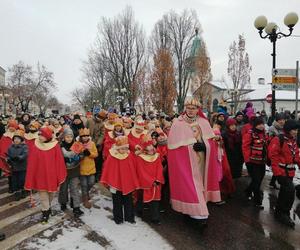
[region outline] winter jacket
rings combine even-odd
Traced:
[[[247,123],[242,127],[241,132],[242,138],[252,129],[252,125],[250,123]]]
[[[84,148],[88,150],[90,154],[91,155],[85,156],[84,156],[80,163],[80,175],[85,175],[83,176],[95,174],[96,172],[95,162],[94,160],[97,156],[98,158],[98,152],[96,146],[94,142],[90,140],[87,144],[83,144]]]
[[[79,177],[80,173],[80,161],[82,157],[83,156],[79,155],[72,151],[62,146],[62,151],[64,158],[67,170],[67,174],[68,178],[70,178]]]
[[[295,175],[295,169],[296,163],[299,167],[300,163],[299,152],[299,148],[295,139],[287,137],[286,135],[283,135],[283,142],[280,142],[280,138],[279,137],[275,137],[270,143],[269,147],[268,148],[268,155],[271,161],[272,170],[274,175],[277,176],[287,176],[294,177]]]
[[[267,136],[264,131],[260,132],[254,130],[256,129],[251,129],[249,132],[244,135],[242,145],[242,149],[245,163],[252,163],[262,165],[260,164],[265,164],[267,159],[267,140],[268,140]]]
[[[8,148],[7,155],[8,156],[7,159],[8,163],[11,167],[11,170],[14,171],[25,171],[27,167],[28,148],[26,144],[24,143],[18,144],[20,145],[13,144]]]
[[[94,118],[90,118],[92,119],[88,119],[87,122],[86,127],[90,129],[91,136],[93,141],[96,145],[97,146],[102,145],[103,143],[105,133],[105,129],[104,122],[100,119]]]

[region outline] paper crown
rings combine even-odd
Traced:
[[[80,129],[79,132],[79,136],[90,136],[90,130],[87,128],[82,128],[84,129]]]
[[[153,141],[150,135],[143,135],[141,139],[141,146],[144,150],[147,146],[153,145]]]
[[[38,121],[34,121],[30,123],[30,127],[35,129],[38,130],[41,126],[41,125]]]
[[[24,137],[25,132],[24,131],[19,129],[20,130],[17,130],[15,131],[13,136],[15,137],[16,136],[21,138],[25,138]]]
[[[115,145],[117,148],[126,147],[124,146],[128,147],[129,146],[128,141],[128,137],[126,136],[118,136],[115,140]]]
[[[10,127],[13,128],[18,129],[19,128],[18,124],[16,120],[11,120],[9,121],[7,126],[10,128]]]
[[[123,117],[123,123],[132,123],[133,121],[131,118],[127,117]]]
[[[123,120],[119,118],[117,118],[116,120],[115,118],[114,125],[115,126],[119,126],[123,127]]]
[[[103,109],[104,110],[102,110],[98,113],[98,117],[102,118],[106,118],[107,116],[107,111]]]
[[[113,120],[119,117],[118,116],[116,113],[115,113],[108,113],[108,120]]]
[[[197,107],[201,107],[201,105],[199,101],[197,99],[193,98],[190,98],[186,100],[184,105],[187,106],[188,105],[192,105]]]

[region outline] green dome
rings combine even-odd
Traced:
[[[198,33],[198,29],[197,28],[195,32],[196,32],[194,39],[193,40],[193,41],[190,53],[190,57],[194,57],[199,53],[201,46],[201,40]]]

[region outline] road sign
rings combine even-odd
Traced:
[[[267,95],[266,100],[268,103],[272,103],[272,94],[268,94],[270,95]]]
[[[296,74],[296,69],[273,69],[272,72],[272,83],[276,88],[276,90],[295,90],[296,82],[297,81]]]

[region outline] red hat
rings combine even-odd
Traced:
[[[39,130],[39,134],[44,137],[45,137],[47,141],[52,139],[53,137],[53,130],[49,127],[43,127]]]
[[[236,120],[232,118],[228,118],[226,122],[226,126],[228,127],[232,125],[236,125],[237,124]]]
[[[11,127],[17,129],[19,128],[18,124],[16,120],[10,120],[8,123],[8,127]]]

